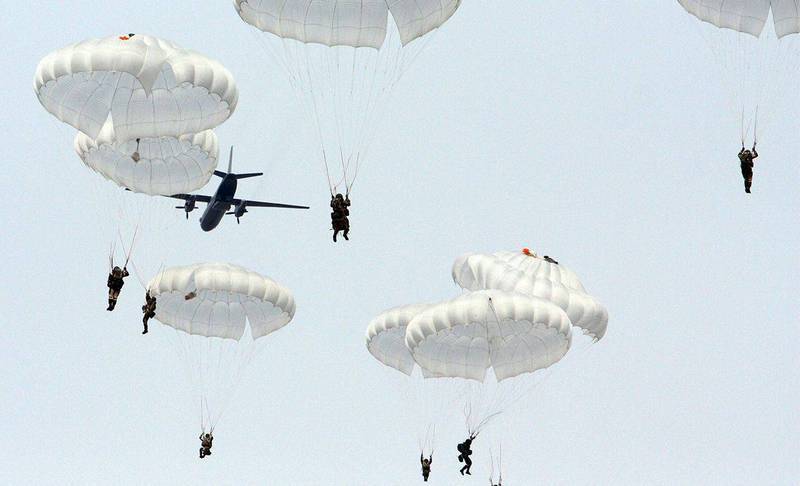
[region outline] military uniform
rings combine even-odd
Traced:
[[[113,311],[115,307],[118,297],[124,284],[124,280],[123,279],[129,275],[127,268],[119,269],[121,268],[115,266],[108,276],[107,287],[109,288],[108,305],[107,311]]]
[[[349,196],[345,198],[340,194],[336,194],[336,196],[332,197],[330,205],[333,210],[331,213],[332,225],[334,231],[333,240],[336,243],[338,234],[341,230],[345,239],[349,240],[348,236],[349,232],[349,208],[350,204]]]
[[[753,160],[759,156],[754,145],[752,151],[742,148],[738,155],[740,162],[741,172],[744,180],[745,192],[747,193],[751,193],[751,189],[754,164]]]

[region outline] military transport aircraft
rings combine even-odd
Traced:
[[[185,211],[187,220],[190,212],[194,210],[197,202],[207,203],[207,207],[200,218],[200,224],[202,229],[207,232],[217,227],[224,215],[235,215],[238,224],[240,219],[247,211],[247,207],[269,207],[278,208],[309,209],[309,206],[301,206],[239,199],[234,197],[239,179],[261,176],[264,173],[255,173],[235,174],[231,172],[233,147],[231,147],[227,173],[215,170],[214,175],[223,178],[213,196],[185,194],[176,194],[168,197],[184,200],[184,205],[175,207]],[[233,211],[229,211],[231,206],[235,207]]]

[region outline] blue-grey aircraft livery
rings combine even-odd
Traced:
[[[223,178],[213,196],[186,194],[176,194],[168,197],[184,200],[184,205],[175,207],[185,211],[187,219],[190,212],[194,210],[197,202],[207,203],[207,207],[200,218],[200,227],[207,232],[217,227],[224,215],[235,215],[238,224],[240,219],[247,211],[247,207],[269,207],[278,208],[309,209],[308,205],[304,206],[267,202],[239,199],[234,197],[236,192],[239,179],[261,176],[264,173],[255,173],[235,174],[231,172],[233,147],[231,147],[227,173],[215,170],[214,175]],[[234,211],[229,211],[233,205]]]

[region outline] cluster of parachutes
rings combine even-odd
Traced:
[[[499,252],[492,254],[469,254],[457,258],[452,267],[452,279],[465,291],[461,295],[441,303],[411,305],[392,308],[380,314],[369,323],[366,333],[366,348],[378,361],[411,377],[417,367],[422,380],[431,382],[434,387],[449,387],[464,400],[468,432],[474,435],[517,396],[505,394],[501,383],[549,367],[564,357],[570,348],[573,327],[579,327],[596,342],[606,333],[608,318],[606,308],[587,292],[575,273],[562,265],[540,258],[526,249],[519,252]],[[474,405],[475,398],[488,405],[479,410]],[[460,382],[476,386],[458,387]],[[517,392],[525,391],[517,386],[511,388]]]
[[[238,92],[233,75],[218,62],[159,38],[137,33],[98,39],[85,40],[50,53],[37,65],[34,87],[38,99],[48,112],[78,130],[73,146],[84,164],[107,179],[130,191],[153,195],[168,195],[196,190],[207,183],[217,165],[218,141],[212,129],[227,119],[236,108]]]
[[[191,192],[205,186],[218,164],[218,141],[213,129],[230,117],[237,105],[238,91],[232,74],[218,62],[164,40],[142,34],[128,34],[100,39],[85,40],[48,54],[38,65],[34,82],[35,94],[48,112],[77,130],[74,147],[84,164],[121,188],[151,196]],[[225,263],[212,263],[162,269],[146,286],[147,294],[156,299],[155,320],[176,331],[177,349],[187,367],[187,376],[198,396],[202,430],[211,430],[220,418],[242,372],[264,342],[262,338],[287,324],[295,313],[295,303],[291,292],[273,280],[241,267]]]

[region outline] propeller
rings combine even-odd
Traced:
[[[234,215],[238,224],[240,224],[240,219],[244,214],[248,212],[246,209],[246,203],[247,202],[243,201],[236,206],[235,210],[231,212],[227,212],[226,214],[230,215]]]
[[[175,206],[176,209],[183,209],[185,212],[186,218],[188,221],[189,213],[192,211],[196,208],[196,200],[192,197],[186,199],[184,205],[182,206]]]

